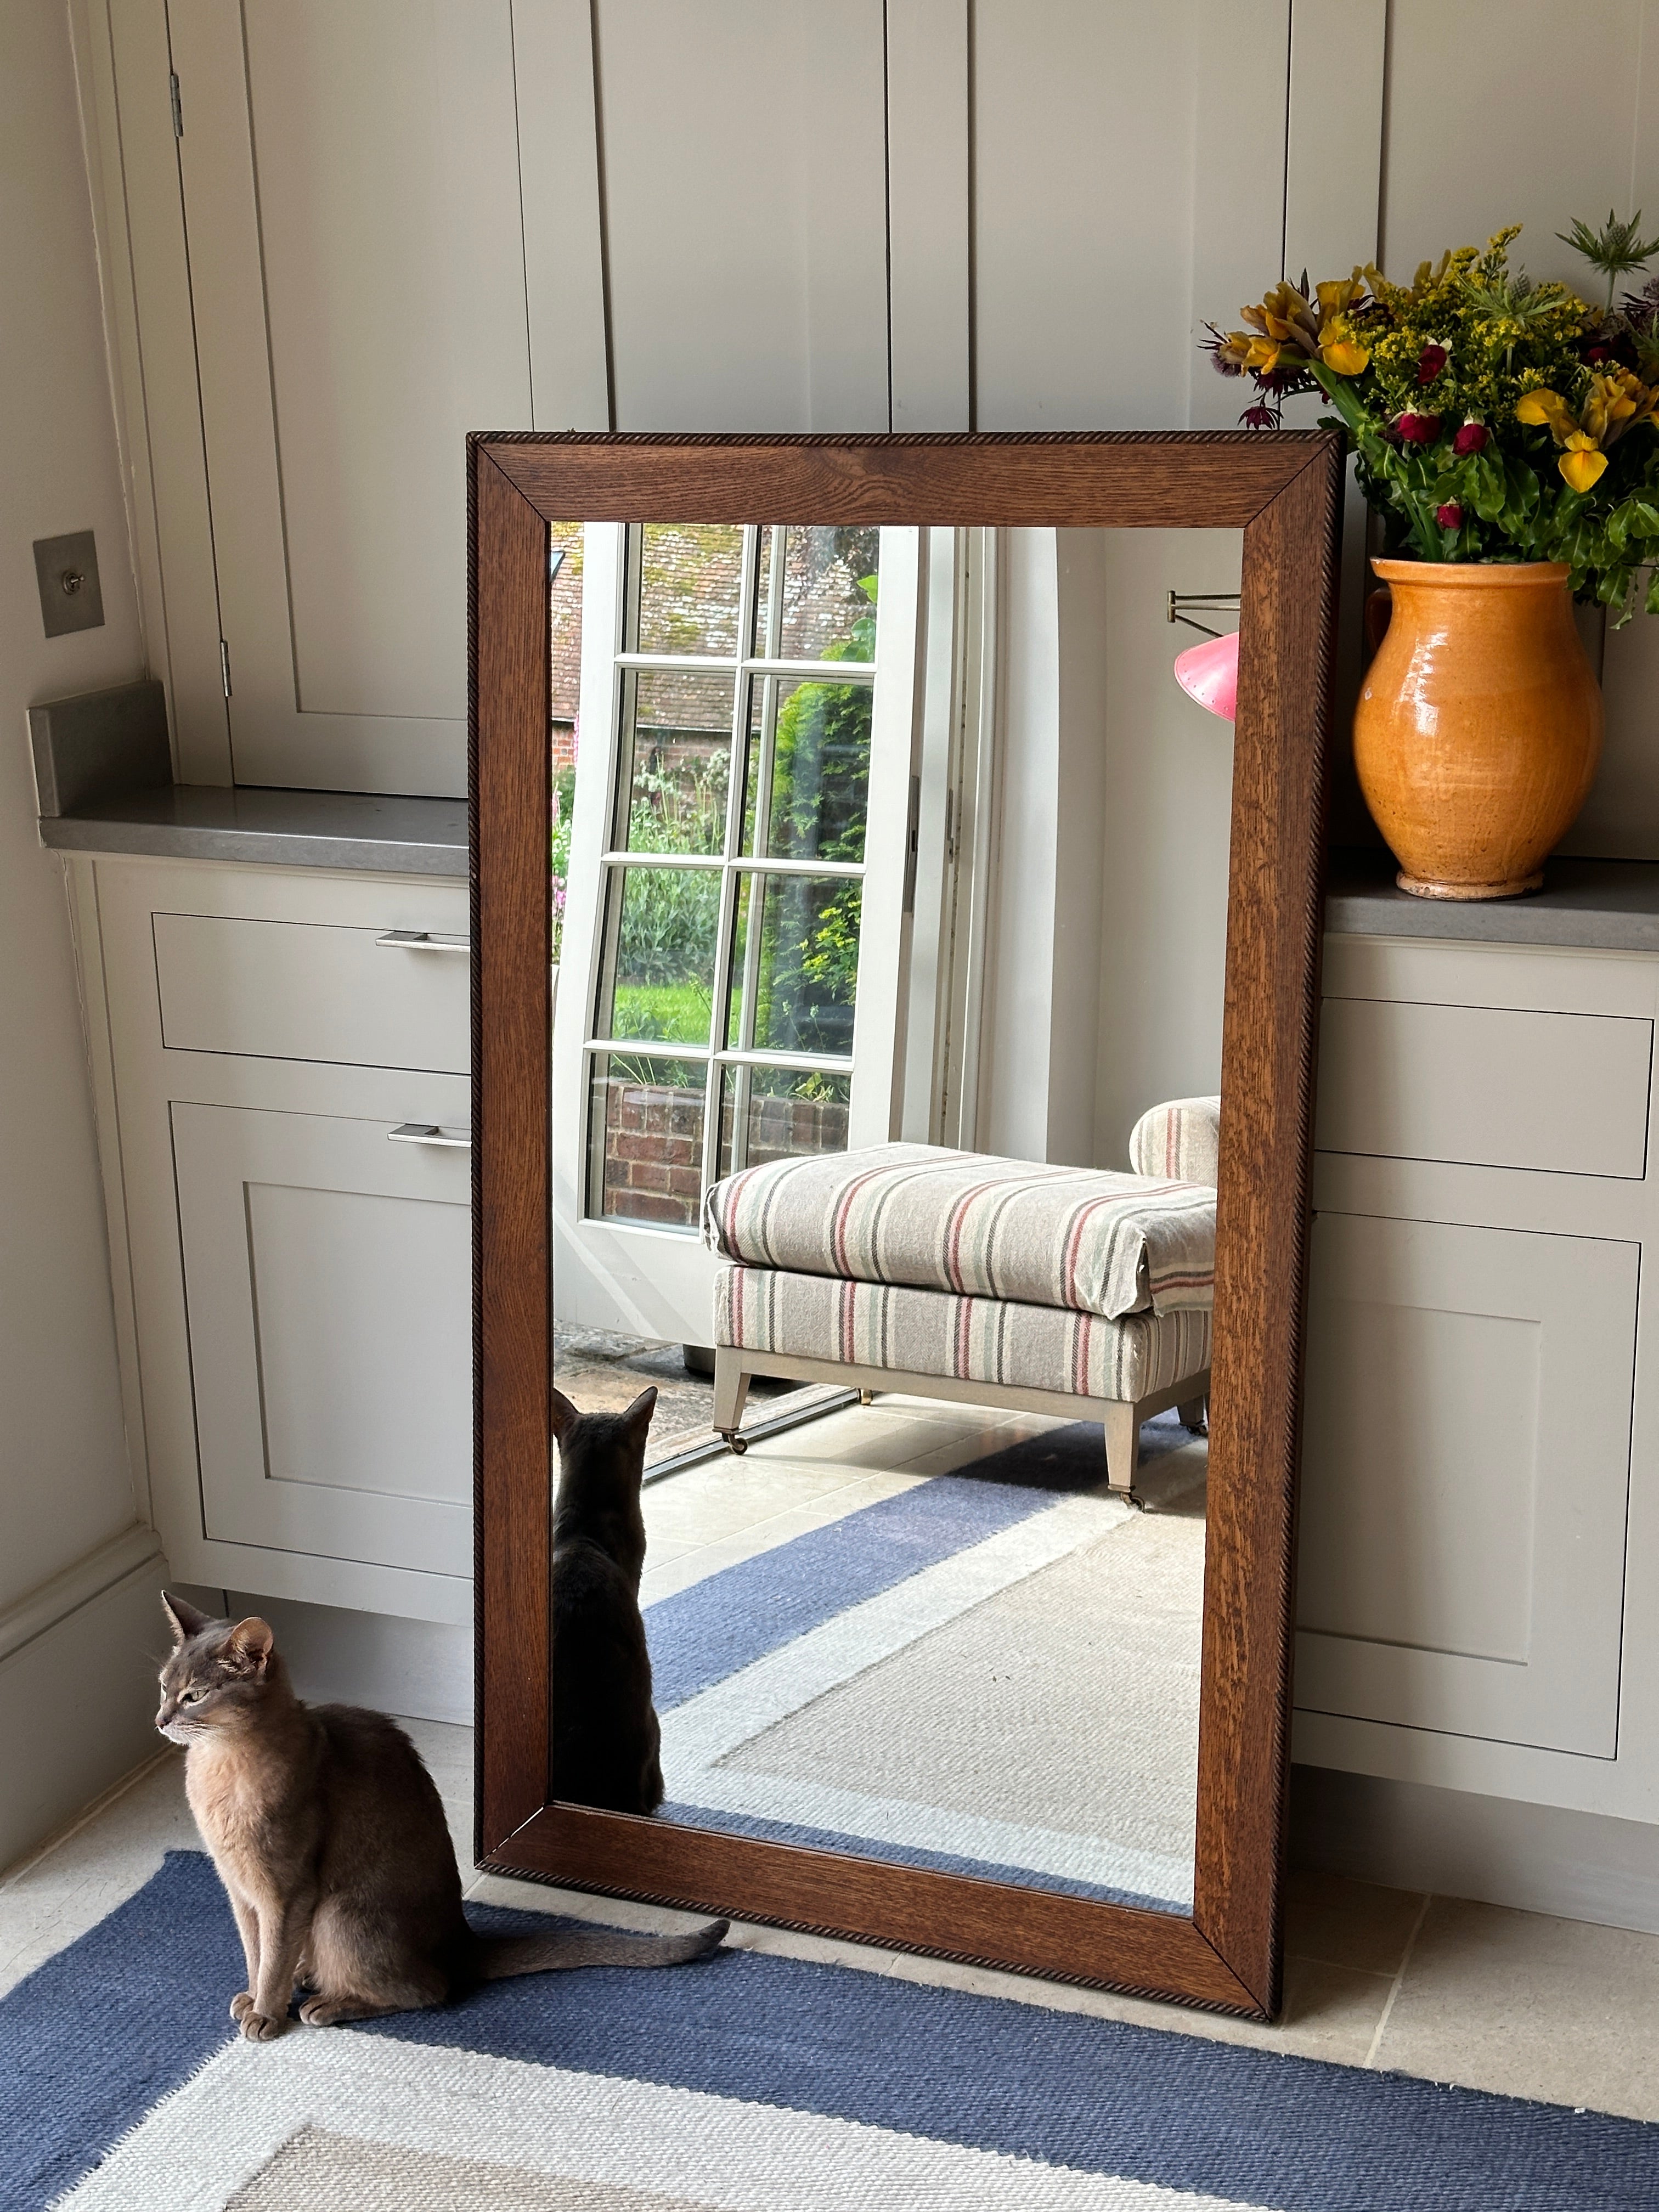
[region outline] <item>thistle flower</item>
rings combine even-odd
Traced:
[[[1488,443],[1490,434],[1486,424],[1472,417],[1466,420],[1453,439],[1454,456],[1462,458],[1482,452]]]
[[[1642,214],[1638,210],[1628,222],[1620,222],[1611,209],[1605,224],[1595,233],[1581,219],[1574,219],[1570,233],[1557,234],[1558,239],[1573,247],[1599,271],[1608,276],[1606,311],[1610,313],[1617,277],[1641,269],[1659,249],[1659,236],[1644,242],[1638,236]]]
[[[1455,531],[1461,527],[1462,521],[1462,510],[1460,503],[1451,501],[1441,505],[1437,508],[1436,520],[1441,528],[1449,531]]]
[[[1441,418],[1438,415],[1419,413],[1407,410],[1396,417],[1395,427],[1402,441],[1409,445],[1427,446],[1434,442],[1440,430]]]
[[[1448,345],[1431,340],[1424,345],[1419,355],[1417,368],[1417,381],[1419,386],[1426,386],[1436,380],[1445,368],[1449,354]]]

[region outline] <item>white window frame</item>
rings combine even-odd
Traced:
[[[710,1342],[713,1283],[719,1263],[684,1228],[588,1214],[589,1073],[596,1057],[613,1053],[696,1065],[706,1071],[702,1180],[707,1188],[718,1164],[720,1089],[726,1068],[812,1066],[849,1075],[848,1148],[886,1141],[897,1133],[904,1064],[905,981],[909,950],[908,883],[925,633],[926,533],[914,529],[883,530],[874,661],[805,663],[769,655],[657,655],[630,651],[625,635],[627,525],[589,524],[585,527],[580,747],[553,1039],[554,1305],[560,1321],[668,1341]],[[864,885],[852,1054],[844,1056],[769,1052],[743,1042],[695,1047],[595,1036],[592,1026],[604,958],[610,877],[623,867],[707,868],[722,878],[714,981],[717,994],[731,955],[734,878],[791,875],[860,878]],[[872,724],[864,862],[778,860],[738,854],[747,689],[750,674],[873,684]],[[630,853],[617,846],[622,678],[629,668],[685,669],[734,678],[734,749],[724,852],[707,856]],[[744,582],[748,586],[755,538],[745,538]]]

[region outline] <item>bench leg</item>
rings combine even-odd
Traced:
[[[1134,1499],[1138,1466],[1139,1429],[1139,1407],[1133,1402],[1122,1402],[1107,1406],[1103,1425],[1109,1486],[1112,1492],[1126,1494]]]
[[[747,1447],[738,1431],[750,1380],[750,1375],[742,1368],[740,1353],[736,1348],[721,1346],[715,1349],[713,1425],[735,1453],[742,1454]]]
[[[1180,1403],[1177,1407],[1178,1419],[1183,1427],[1195,1434],[1207,1433],[1207,1395]]]

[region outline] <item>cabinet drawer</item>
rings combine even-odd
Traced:
[[[469,1065],[469,960],[465,939],[347,927],[158,912],[152,915],[164,1045],[179,1049],[465,1073]]]
[[[1653,1023],[1636,1018],[1356,999],[1328,999],[1322,1005],[1316,1143],[1326,1151],[1638,1179],[1644,1175]]]

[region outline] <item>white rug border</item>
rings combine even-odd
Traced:
[[[925,2204],[988,2212],[1263,2212],[1261,2207],[924,2138],[862,2123],[675,2087],[346,2031],[295,2028],[271,2045],[234,2041],[146,2117],[94,2171],[56,2202],[57,2212],[218,2212],[306,2126],[413,2150],[520,2168],[541,2175],[665,2191],[723,2212],[822,2212],[839,2203],[859,2212],[912,2212]]]

